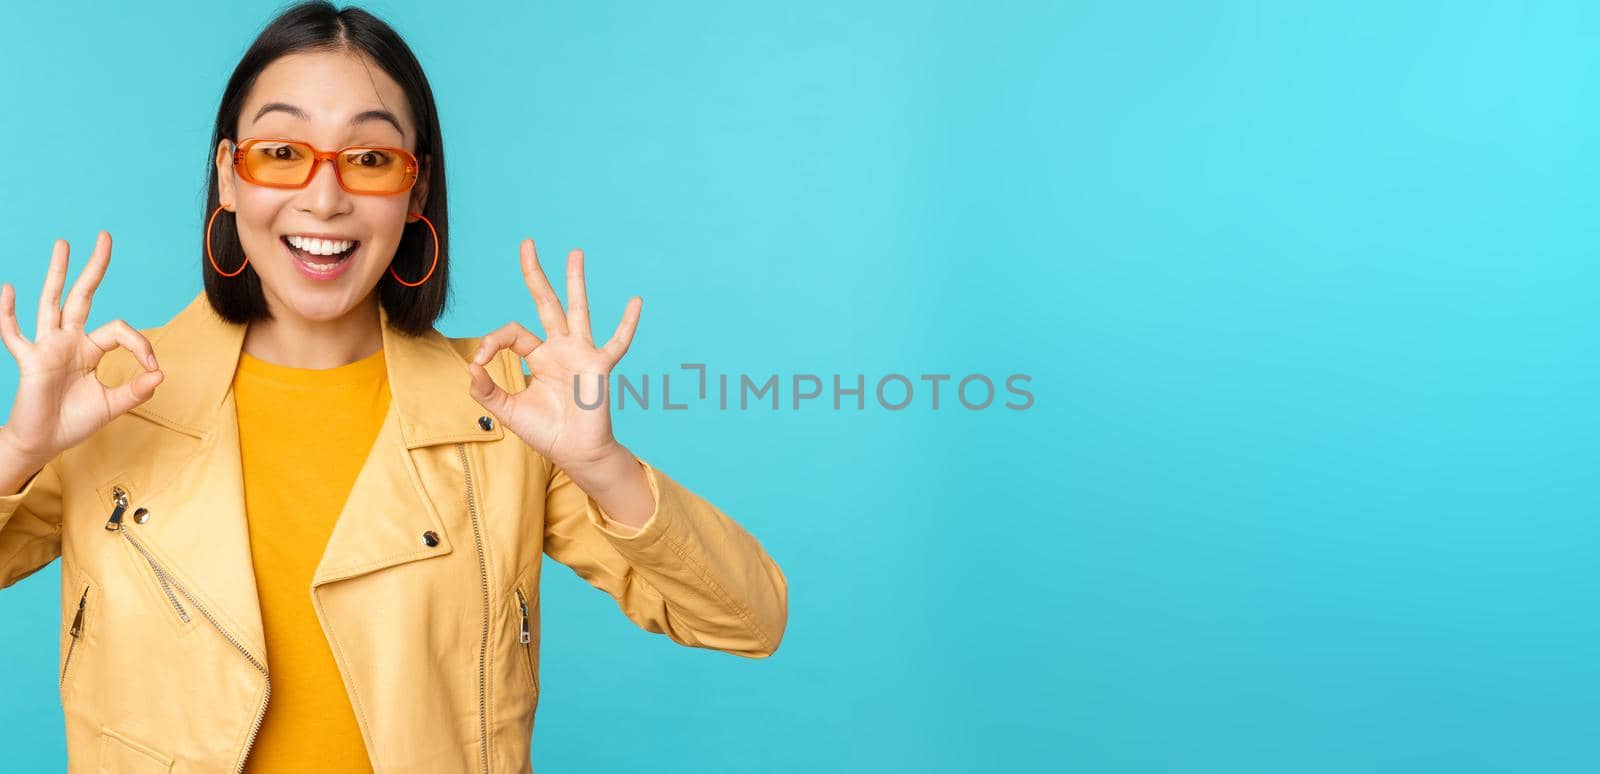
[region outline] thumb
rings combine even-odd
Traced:
[[[474,362],[469,364],[470,381],[468,391],[472,398],[503,423],[505,417],[509,412],[510,396],[490,378],[483,366]]]
[[[141,373],[129,382],[107,391],[107,401],[111,416],[115,417],[148,400],[152,397],[158,384],[164,379],[164,374],[158,369]]]

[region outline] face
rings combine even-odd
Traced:
[[[238,176],[233,166],[233,144],[225,139],[216,150],[220,205],[236,213],[240,240],[250,265],[260,277],[265,298],[275,319],[287,316],[316,321],[334,320],[367,303],[375,303],[373,292],[392,261],[410,212],[421,212],[427,190],[428,160],[419,156],[420,174],[411,191],[392,195],[352,194],[339,185],[332,162],[319,161],[306,188],[286,189],[255,185]],[[398,147],[416,153],[417,132],[409,105],[400,86],[366,56],[350,52],[304,52],[281,57],[262,71],[243,105],[236,136],[240,140],[256,137],[301,140],[320,150],[334,151],[353,144]],[[335,245],[310,245],[315,250],[354,241],[354,246],[331,272],[316,268],[329,265],[326,256],[304,256],[293,243],[312,236],[334,240]],[[368,112],[386,113],[392,121]]]

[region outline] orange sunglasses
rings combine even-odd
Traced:
[[[345,191],[355,194],[391,195],[407,192],[415,184],[419,171],[417,157],[404,149],[385,146],[348,146],[335,151],[320,150],[305,142],[278,138],[249,138],[238,143],[234,155],[234,170],[247,182],[267,187],[289,189],[303,188],[309,184],[320,161],[333,161],[337,181]]]

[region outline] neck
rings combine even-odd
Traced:
[[[273,319],[252,321],[246,331],[242,347],[243,351],[251,356],[274,364],[297,368],[324,369],[339,367],[374,354],[383,345],[377,295],[375,291],[342,316],[324,319],[307,318],[282,304],[270,304]]]

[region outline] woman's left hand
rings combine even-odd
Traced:
[[[470,394],[507,428],[556,465],[566,470],[596,464],[614,456],[620,447],[613,436],[609,410],[609,374],[629,348],[640,314],[643,298],[632,296],[612,337],[598,349],[592,340],[581,250],[575,249],[568,254],[566,272],[568,307],[565,311],[540,265],[532,239],[524,239],[521,245],[521,268],[547,338],[541,339],[518,322],[511,322],[484,336],[470,366]],[[507,346],[528,362],[531,374],[527,389],[511,395],[493,382],[482,366]]]

